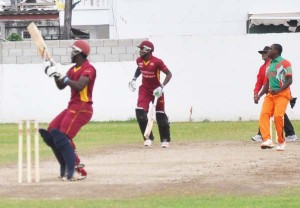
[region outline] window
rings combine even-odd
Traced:
[[[30,33],[26,30],[23,30],[22,33],[22,38],[23,40],[27,40],[31,39]],[[38,31],[41,33],[41,30]]]
[[[27,30],[23,30],[25,31],[22,31],[22,39],[26,40],[27,39],[31,39],[31,37],[28,31]]]
[[[300,32],[300,12],[295,12],[297,13],[253,13],[248,15],[247,28],[247,33],[283,33]]]

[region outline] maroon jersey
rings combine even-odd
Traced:
[[[95,80],[96,76],[96,71],[94,67],[90,64],[88,60],[86,60],[83,64],[82,66],[78,67],[72,66],[67,73],[67,75],[71,80],[78,81],[81,76],[86,76],[88,77],[90,81],[88,85],[85,87],[79,92],[74,89],[71,88],[71,98],[69,104],[75,103],[79,101],[92,104],[92,94]]]
[[[140,69],[142,76],[142,86],[152,91],[159,86],[160,86],[160,71],[167,72],[168,69],[162,60],[157,58],[153,56],[151,56],[149,61],[144,61],[140,56],[136,61],[139,69]]]

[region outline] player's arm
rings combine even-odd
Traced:
[[[161,97],[164,92],[163,88],[164,88],[167,83],[169,82],[172,77],[172,73],[166,68],[165,67],[163,71],[166,75],[166,76],[162,84],[153,91],[153,94],[154,96],[159,98],[160,97]]]
[[[70,79],[67,76],[62,79],[60,79],[57,77],[55,77],[55,81],[58,88],[62,90],[63,89],[67,86],[69,86],[77,91],[81,91],[86,86],[90,83],[90,78],[89,80],[88,76],[81,76],[78,81],[75,81]]]
[[[61,79],[57,76],[54,76],[54,78],[57,88],[61,90],[64,89],[67,85],[68,84],[64,83],[65,76],[63,79]]]
[[[134,77],[132,79],[128,84],[129,89],[133,92],[136,90],[136,79],[140,76],[141,72],[139,68],[137,68],[135,72]]]
[[[135,80],[140,76],[141,72],[139,68],[137,68],[134,75],[133,80]]]
[[[265,69],[264,67],[261,67],[258,74],[257,75],[257,79],[254,90],[254,102],[257,98],[258,100],[258,94],[261,89],[262,88],[264,84],[264,80],[266,79],[266,75],[264,74],[266,74]]]
[[[162,88],[163,87],[169,82],[172,77],[172,74],[169,69],[167,69],[163,71],[166,75],[166,76],[162,84]]]
[[[266,83],[264,84],[263,88],[258,95],[258,96],[255,100],[256,105],[257,104],[260,98],[269,91],[269,79],[266,79]]]

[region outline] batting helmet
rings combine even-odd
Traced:
[[[152,42],[148,41],[143,41],[138,47],[142,49],[144,48],[149,49],[152,51],[150,52],[154,52],[154,46]]]
[[[73,43],[72,48],[76,50],[77,50],[87,56],[90,54],[90,47],[88,43],[86,41],[82,40],[77,40]]]

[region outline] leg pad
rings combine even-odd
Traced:
[[[62,154],[55,148],[54,149],[54,144],[52,136],[47,130],[43,129],[39,129],[39,132],[41,136],[42,137],[44,142],[51,148],[54,154],[60,165],[60,176],[63,177],[65,176],[66,172],[66,164]]]
[[[156,114],[156,118],[159,130],[160,136],[160,138],[161,142],[165,141],[170,142],[171,138],[170,137],[170,127],[167,115],[165,113],[157,112]]]
[[[142,135],[145,135],[144,134],[144,133],[146,129],[148,120],[147,116],[147,112],[143,109],[136,109],[136,115],[137,121],[139,125]],[[151,131],[149,138],[152,140],[154,140],[154,137],[152,132]],[[145,137],[143,136],[143,137],[145,141]]]
[[[67,167],[67,179],[72,179],[75,169],[75,152],[72,146],[71,145],[69,140],[65,134],[56,129],[53,129],[50,133],[53,139],[54,147],[60,152],[63,157]]]

